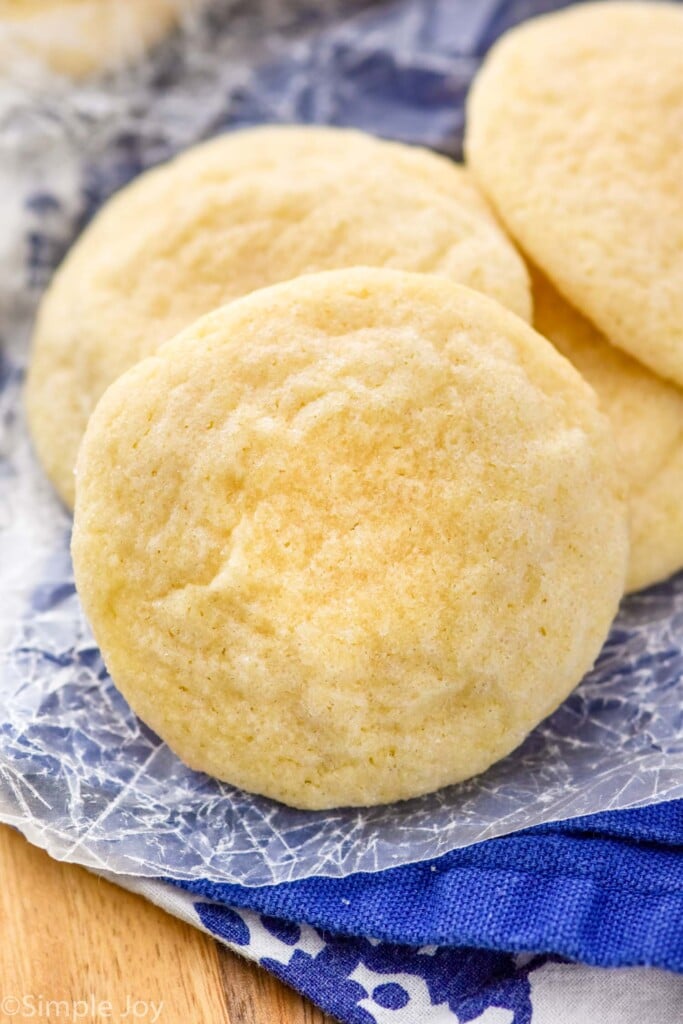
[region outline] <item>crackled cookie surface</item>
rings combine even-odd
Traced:
[[[73,552],[78,591],[113,679],[136,711],[188,764],[252,791],[304,808],[376,804],[421,794],[479,773],[515,747],[577,684],[601,648],[622,593],[627,559],[626,508],[611,433],[592,392],[569,363],[523,321],[480,294],[435,276],[363,268],[309,276],[251,294],[204,317],[113,383],[96,407],[80,451]]]
[[[71,251],[43,301],[36,329],[27,394],[29,420],[37,450],[47,472],[68,504],[73,504],[73,467],[89,413],[104,390],[118,375],[205,312],[255,289],[308,272],[362,264],[437,273],[489,294],[529,320],[531,315],[529,283],[523,262],[494,219],[478,191],[462,168],[428,151],[385,142],[357,132],[318,128],[270,128],[230,134],[198,147],[166,165],[144,175],[107,204]]]
[[[474,84],[468,103],[467,157],[473,171],[512,234],[564,296],[618,346],[662,376],[683,385],[683,47],[683,6],[676,3],[606,3],[579,5],[526,23],[508,33],[494,46]]]
[[[610,344],[593,325],[567,304],[543,275],[533,272],[534,326],[569,359],[596,391],[602,408],[611,421],[630,495],[631,550],[626,589],[636,590],[669,576],[683,567],[683,392]]]

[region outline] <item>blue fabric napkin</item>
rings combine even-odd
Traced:
[[[371,936],[382,941],[413,946],[472,946],[496,951],[552,953],[597,966],[650,965],[683,973],[683,800],[631,810],[604,813],[535,828],[449,853],[439,859],[371,874],[358,874],[339,879],[316,877],[292,883],[256,888],[199,881],[177,884],[218,904],[246,908],[283,920],[311,925],[342,936]]]
[[[347,1024],[457,1024],[471,1021],[480,1024],[681,1024],[683,1020],[683,800],[638,809],[604,813],[535,828],[447,854],[437,860],[372,874],[356,874],[343,879],[319,878],[259,888],[210,883],[113,877],[258,963]]]

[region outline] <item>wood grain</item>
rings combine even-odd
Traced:
[[[270,974],[223,948],[218,949],[227,1003],[230,1008],[230,1024],[253,1024],[257,1023],[280,1024],[335,1024],[335,1021]]]
[[[18,1010],[11,1002],[0,1010],[1,1024],[24,1020],[75,1019],[50,1002],[65,1000],[71,1006],[78,1000],[79,1021],[117,1020],[151,1022],[155,1017],[160,1024],[327,1024],[332,1020],[265,972],[233,954],[201,932],[176,919],[144,900],[72,865],[58,864],[6,826],[0,826],[0,998],[31,999]]]

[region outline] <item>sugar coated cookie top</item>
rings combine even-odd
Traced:
[[[601,648],[622,593],[627,559],[626,510],[611,434],[592,392],[566,360],[524,322],[481,294],[435,276],[362,268],[308,276],[255,293],[205,316],[113,384],[96,407],[80,451],[73,552],[78,590],[113,679],[136,711],[189,764],[242,787],[303,808],[375,804],[418,795],[476,774],[510,751],[576,686]]]
[[[70,252],[43,301],[36,329],[27,398],[31,429],[42,463],[68,505],[73,503],[73,467],[88,416],[105,388],[121,373],[204,313],[252,290],[308,272],[362,264],[438,273],[487,293],[529,320],[532,314],[527,269],[463,169],[430,152],[339,129],[271,127],[229,134],[190,150],[168,164],[146,174],[111,199]]]
[[[603,3],[580,5],[520,25],[495,44],[473,86],[469,99],[466,151],[471,168],[514,237],[571,303],[595,323],[613,344],[620,347],[659,374],[683,385],[683,6],[677,3]]]
[[[668,577],[683,567],[683,393],[679,388],[657,376],[619,349],[611,345],[595,327],[567,303],[540,272],[533,273],[534,323],[537,330],[551,341],[573,364],[596,391],[600,404],[610,420],[621,458],[622,469],[629,487],[631,553],[627,581],[627,590],[637,590]]]

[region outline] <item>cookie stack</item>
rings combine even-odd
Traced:
[[[613,424],[631,494],[631,562],[627,588],[637,589],[669,575],[683,566],[683,295],[683,11],[678,3],[610,3],[586,4],[528,22],[502,38],[489,55],[469,97],[466,153],[473,172],[508,230],[539,271],[535,281],[535,324],[577,367],[595,389]]]
[[[491,53],[472,92],[467,142],[469,171],[429,152],[334,128],[267,128],[238,132],[200,146],[142,177],[108,203],[71,251],[42,302],[26,398],[36,450],[65,502],[75,504],[73,555],[79,593],[113,679],[135,709],[191,767],[303,809],[375,804],[411,797],[472,776],[510,752],[577,684],[599,653],[625,588],[644,586],[683,566],[681,479],[683,420],[683,276],[681,154],[683,13],[672,4],[585,5],[513,30]],[[514,243],[533,261],[531,276]]]

